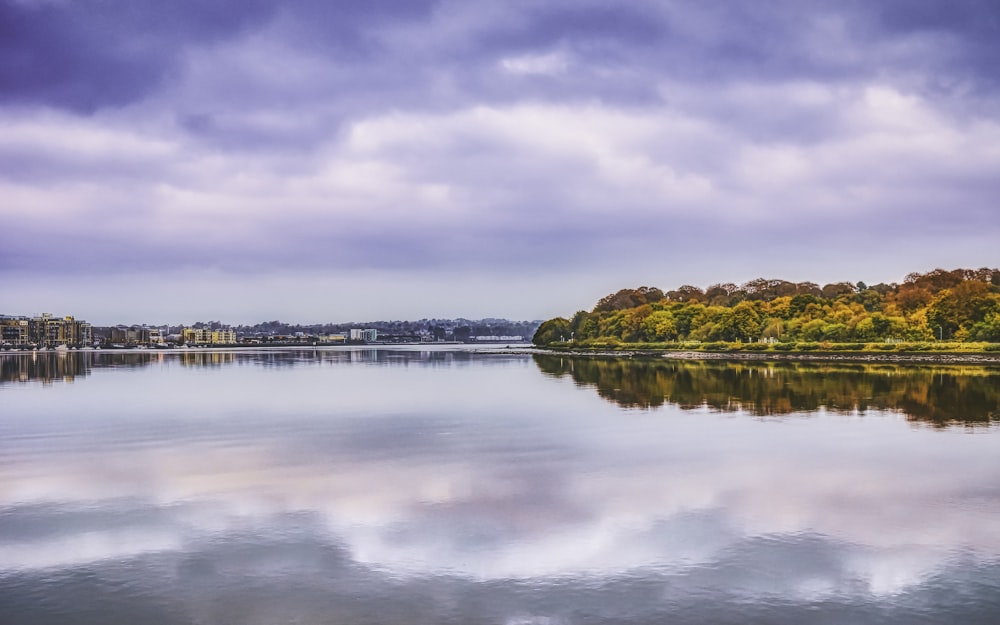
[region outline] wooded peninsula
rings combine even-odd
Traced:
[[[569,319],[560,317],[543,322],[532,339],[535,345],[579,349],[660,349],[671,350],[776,352],[819,351],[1000,351],[1000,269],[935,269],[927,273],[909,273],[901,284],[832,283],[821,287],[815,283],[759,278],[739,286],[729,283],[716,284],[704,289],[687,285],[666,292],[654,287],[626,288],[600,299],[591,311],[578,311]]]

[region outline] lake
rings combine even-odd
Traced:
[[[0,623],[13,625],[204,624],[576,624],[607,623],[731,624],[998,623],[1000,619],[1000,368],[978,367],[700,362],[578,358],[524,353],[488,353],[454,346],[368,349],[0,354]]]

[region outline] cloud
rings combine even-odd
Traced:
[[[780,269],[809,249],[817,258],[796,278],[823,281],[833,260],[863,269],[896,258],[888,275],[839,275],[830,279],[892,280],[929,266],[991,264],[986,240],[996,233],[997,95],[989,61],[996,56],[994,9],[975,3],[854,3],[633,3],[611,9],[603,3],[386,2],[332,5],[301,0],[280,5],[233,3],[3,2],[0,6],[10,37],[0,37],[0,212],[11,225],[0,232],[0,272],[69,273],[99,281],[124,269],[162,273],[209,267],[233,275],[265,272],[355,271],[520,273],[544,266],[554,279],[575,280],[598,271],[669,287],[684,282],[748,279]],[[775,252],[734,277],[730,257],[704,258],[705,244],[741,257],[758,256],[762,240]],[[933,238],[939,253],[925,262],[924,242]],[[699,256],[705,279],[685,260]]]
[[[91,112],[106,106],[120,106],[150,95],[175,68],[180,54],[190,44],[206,44],[230,36],[259,21],[268,11],[267,3],[257,2],[208,4],[197,2],[145,3],[141,6],[126,1],[38,2],[19,2],[7,0],[0,4],[0,23],[3,27],[0,43],[0,99],[9,103],[41,103],[81,112]]]
[[[989,212],[1000,155],[996,150],[1000,126],[992,122],[954,120],[919,98],[877,85],[847,95],[794,84],[766,90],[722,92],[719,98],[783,101],[769,115],[803,116],[802,108],[836,108],[838,132],[822,138],[768,137],[713,117],[669,108],[626,113],[605,106],[573,107],[527,104],[508,107],[479,107],[438,114],[397,113],[357,119],[303,158],[281,152],[244,152],[239,158],[221,157],[215,150],[156,127],[145,136],[118,124],[99,125],[64,116],[9,122],[0,149],[15,166],[6,175],[3,212],[15,224],[2,235],[7,250],[25,254],[24,268],[65,264],[60,252],[32,253],[32,241],[41,236],[65,243],[66,254],[81,246],[107,245],[103,253],[74,261],[78,270],[105,271],[118,267],[211,265],[226,269],[345,267],[367,268],[528,265],[558,258],[567,266],[586,261],[585,251],[621,238],[651,244],[679,228],[724,233],[726,228],[780,231],[813,227],[822,219],[827,237],[855,229],[850,221],[865,218],[869,230],[921,233],[929,223],[954,221],[956,211],[980,222]],[[959,206],[946,214],[939,210],[944,200]]]

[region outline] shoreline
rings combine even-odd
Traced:
[[[1000,353],[970,352],[938,352],[934,353],[920,352],[789,352],[711,352],[687,350],[681,351],[655,350],[581,350],[537,347],[535,353],[581,357],[658,359],[667,360],[700,360],[755,361],[842,362],[905,364],[953,364],[1000,365]]]
[[[154,348],[144,347],[107,347],[103,348],[37,349],[0,349],[0,355],[57,355],[80,354],[173,354],[219,352],[317,350],[328,351],[346,351],[362,349],[410,349],[414,348],[429,349],[461,349],[465,351],[481,351],[488,353],[505,350],[524,352],[530,349],[540,349],[528,343],[490,343],[428,342],[421,343],[325,344],[316,345],[306,344],[271,344],[203,345],[187,347]]]
[[[838,362],[905,364],[931,364],[1000,365],[1000,352],[900,352],[794,351],[772,352],[622,349],[618,350],[558,348],[521,344],[483,344],[425,343],[415,344],[325,345],[266,345],[210,346],[191,348],[128,348],[49,350],[0,350],[0,355],[111,354],[135,353],[144,354],[172,354],[222,352],[313,350],[328,351],[348,351],[354,349],[410,349],[417,347],[441,350],[455,349],[489,355],[535,354],[593,358],[612,358],[649,360],[722,361]]]

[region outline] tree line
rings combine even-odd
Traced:
[[[542,322],[533,338],[534,344],[545,345],[562,342],[583,345],[600,343],[729,342],[828,342],[832,343],[897,341],[914,342],[938,340],[1000,342],[1000,269],[936,269],[926,273],[909,273],[901,284],[830,283],[821,287],[815,283],[759,278],[738,286],[731,283],[716,284],[704,289],[688,284],[666,292],[652,286],[624,289],[601,298],[591,311],[578,311],[569,319],[560,317]]]
[[[458,319],[435,319],[410,321],[375,321],[315,324],[290,324],[275,320],[251,325],[240,325],[235,327],[237,334],[243,336],[289,335],[299,332],[307,334],[329,334],[348,331],[353,328],[375,328],[381,336],[416,336],[426,335],[436,340],[446,340],[465,341],[477,336],[517,336],[530,337],[535,333],[539,325],[540,321],[515,321],[497,318],[490,318],[478,320]]]

